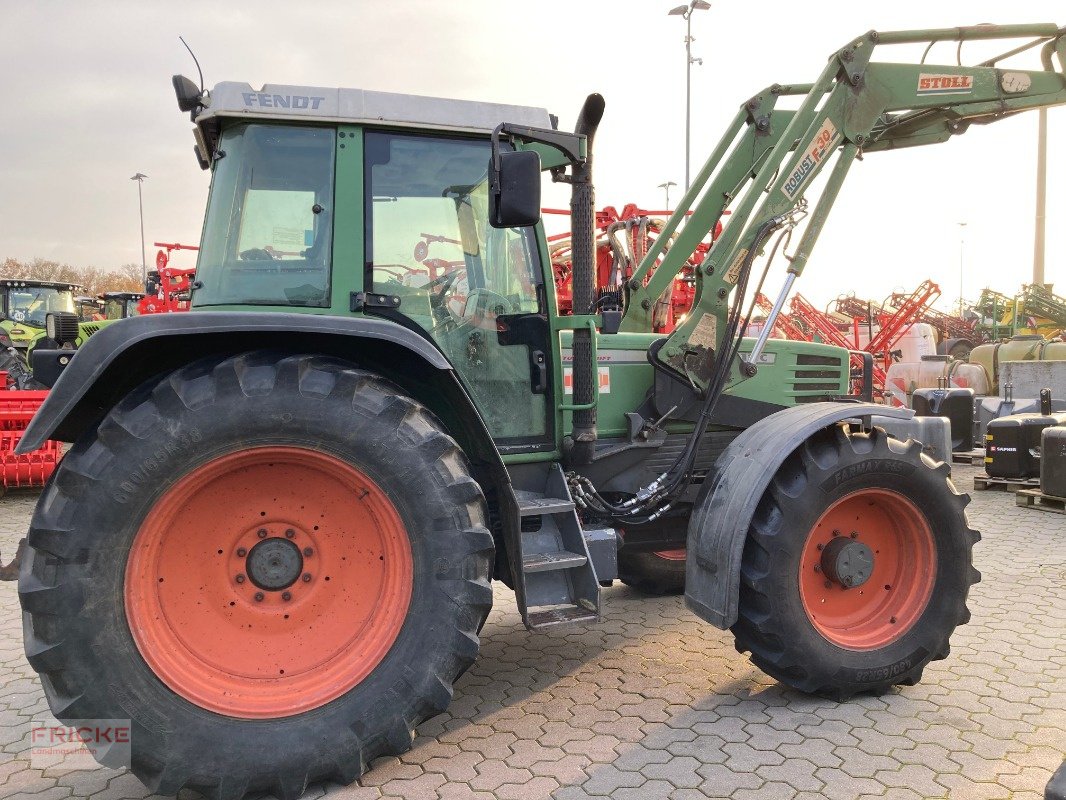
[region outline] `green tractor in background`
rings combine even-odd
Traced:
[[[614,286],[594,286],[593,142],[605,102],[590,95],[571,134],[543,109],[316,87],[221,83],[208,93],[175,76],[179,107],[192,115],[200,164],[213,175],[189,314],[144,315],[106,326],[72,355],[73,326],[53,325],[57,348],[34,352],[34,374],[53,388],[19,446],[25,451],[50,438],[75,442],[37,503],[20,581],[26,651],[58,719],[130,719],[133,772],[157,792],[174,793],[187,786],[222,800],[261,790],[296,799],[312,781],[352,782],[379,756],[407,751],[416,725],[449,706],[455,681],[474,661],[496,581],[513,589],[523,621],[533,632],[599,620],[603,586],[619,577],[681,580],[659,562],[684,565],[685,604],[700,618],[731,633],[756,666],[791,688],[839,699],[916,683],[967,618],[974,532],[945,465],[904,434],[911,413],[848,395],[854,372],[873,368],[839,347],[767,338],[853,164],[878,151],[942,142],[976,124],[1066,101],[1066,37],[1054,24],[863,34],[835,53],[815,83],[770,86],[746,101],[644,260]],[[1021,37],[1042,46],[1045,70],[874,62],[881,45]],[[542,174],[571,186],[574,314],[559,314],[540,208]],[[698,270],[696,304],[670,336],[654,334],[652,319],[658,299],[721,219],[725,227]],[[765,274],[754,265],[776,240],[790,253],[787,278],[758,340],[743,336]],[[805,215],[809,218],[794,249],[784,239]]]
[[[59,312],[71,314],[77,314],[75,296],[85,294],[85,288],[71,283],[22,279],[0,279],[0,328],[10,339],[14,347],[24,353],[33,339],[45,331],[47,314]]]
[[[140,314],[139,303],[145,296],[143,292],[125,292],[116,291],[101,293],[100,298],[103,302],[103,315],[105,319],[111,321],[129,318]]]
[[[66,334],[70,345],[79,346],[100,327],[99,321],[83,320],[84,313],[77,299],[85,295],[85,288],[73,283],[24,279],[0,279],[0,332],[6,336],[23,364],[29,364],[31,351],[40,344],[50,347],[56,347],[56,341],[48,336],[47,319],[50,314],[77,324],[73,336]]]
[[[7,372],[15,388],[39,388],[40,384],[33,381],[28,370],[31,349],[45,334],[47,316],[53,313],[78,320],[78,308],[75,297],[85,293],[84,288],[73,283],[24,279],[0,279],[0,371]],[[79,329],[76,339],[79,344],[85,338]]]

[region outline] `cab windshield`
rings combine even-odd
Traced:
[[[203,239],[197,266],[197,280],[202,286],[194,294],[195,305],[250,304],[329,307],[335,133],[332,129],[255,124],[240,124],[225,130],[219,147],[222,154],[215,161]]]
[[[68,289],[29,286],[8,289],[6,315],[15,322],[41,328],[45,328],[45,318],[48,312],[75,312],[74,293]]]

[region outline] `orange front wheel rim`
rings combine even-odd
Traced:
[[[897,492],[885,489],[862,489],[836,500],[816,521],[804,542],[799,570],[799,588],[802,605],[810,622],[825,639],[848,650],[870,650],[882,648],[898,640],[917,623],[932,597],[937,565],[935,542],[928,520],[912,501]]]
[[[237,718],[276,718],[305,712],[333,701],[363,681],[388,653],[402,628],[412,595],[413,561],[405,526],[385,492],[362,471],[332,456],[303,448],[275,446],[249,449],[216,458],[188,473],[164,494],[145,519],[134,539],[125,574],[125,610],[136,646],[156,676],[174,692],[201,708]]]

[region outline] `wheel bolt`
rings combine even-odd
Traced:
[[[842,533],[838,530],[833,530],[832,532],[832,536],[835,537],[839,537]]]
[[[818,573],[822,572],[821,571],[821,566],[816,564],[814,567],[814,571]]]
[[[824,545],[820,543],[818,544],[817,545],[817,550],[821,551],[822,550],[824,549]]]
[[[257,592],[254,596],[255,601],[260,602],[264,599],[264,594],[261,592]]]
[[[309,573],[303,573],[302,578],[303,582],[310,582],[312,578],[311,574]]]
[[[303,551],[303,556],[308,557],[312,556],[314,551],[311,547],[306,547]]]
[[[294,538],[295,534],[295,530],[291,528],[290,528],[285,531],[285,534],[286,538]]]
[[[282,599],[285,601],[290,601],[292,598],[291,592],[286,591],[282,593]]]
[[[895,624],[897,621],[896,617],[894,616],[890,618],[890,622],[891,624]]]
[[[267,534],[267,530],[264,528],[262,528],[257,531],[257,536],[260,538],[266,538]]]
[[[239,557],[244,557],[247,553],[247,549],[243,547],[239,547],[236,551],[236,555]]]
[[[858,532],[854,531],[853,530],[850,534],[850,538],[854,539],[858,538]]]
[[[236,582],[240,584],[245,582],[245,576],[242,574],[237,574],[235,578]]]

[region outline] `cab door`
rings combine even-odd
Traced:
[[[491,149],[487,139],[458,138],[369,130],[364,132],[365,282],[367,294],[400,299],[395,307],[366,306],[367,312],[399,317],[428,336],[448,358],[477,405],[501,453],[535,452],[555,449],[550,399],[552,374],[545,290],[535,232],[531,229],[495,229],[488,224],[487,168]]]

